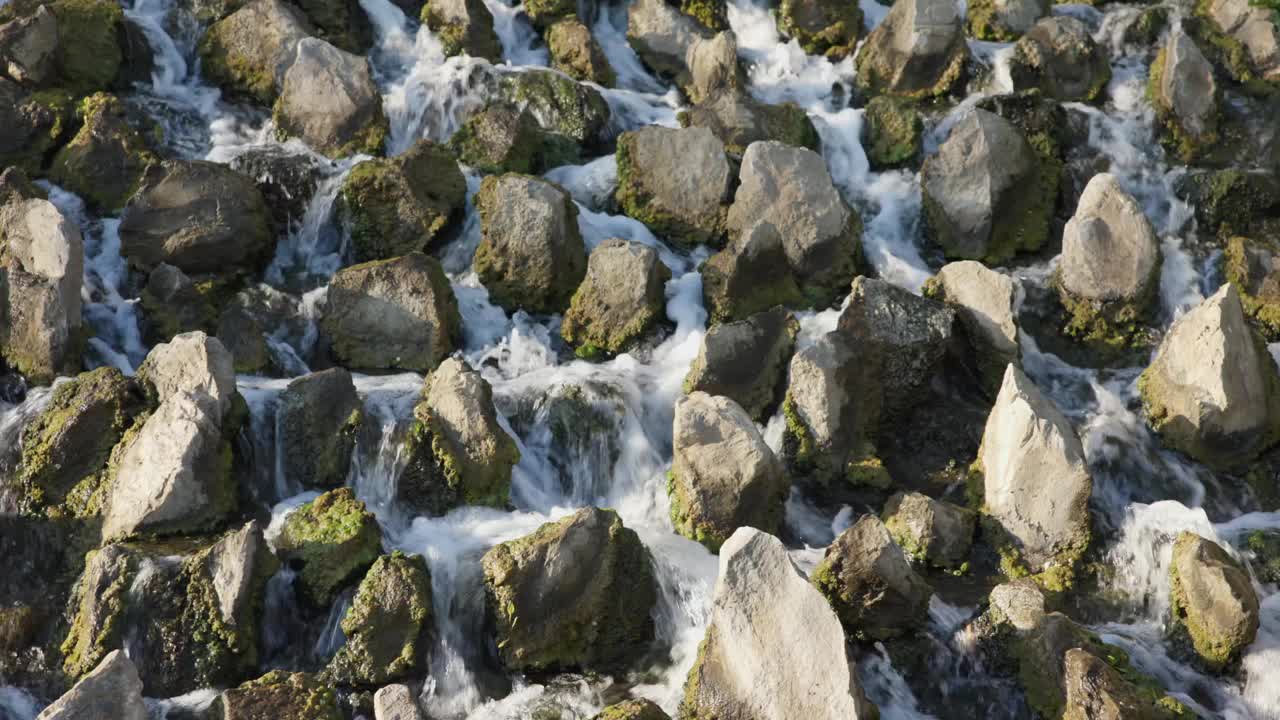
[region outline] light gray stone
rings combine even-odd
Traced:
[[[619,139],[618,186],[615,197],[626,212],[669,240],[688,246],[704,243],[718,244],[724,233],[724,216],[730,199],[731,173],[723,143],[707,128],[688,128],[678,129],[652,126],[624,134]]]
[[[1074,17],[1064,16],[1052,16],[1039,21],[1018,41],[1009,65],[1014,90],[1038,89],[1047,96],[1062,101],[1091,101],[1096,99],[1111,78],[1110,62],[1105,49],[1096,43],[1084,23]]]
[[[379,690],[374,694],[374,712],[375,720],[427,720],[426,716],[419,707],[409,687],[401,684],[387,685]]]
[[[1280,81],[1280,30],[1275,23],[1272,9],[1254,5],[1247,0],[1212,0],[1207,5],[1207,15],[1221,31],[1231,36],[1245,47],[1252,65],[1263,78],[1273,82]]]
[[[1219,545],[1196,534],[1184,531],[1180,533],[1173,547],[1170,590],[1174,621],[1182,624],[1190,635],[1195,652],[1213,669],[1222,669],[1256,638],[1259,625],[1259,600],[1247,571]]]
[[[174,395],[199,392],[206,394],[217,403],[218,418],[226,415],[237,389],[232,356],[217,338],[195,331],[176,336],[167,343],[154,346],[138,370],[137,375],[142,382],[154,388],[156,403],[161,403]]]
[[[1131,303],[1145,299],[1157,277],[1160,254],[1159,244],[1154,230],[1137,201],[1123,189],[1113,174],[1101,173],[1091,179],[1081,196],[1075,213],[1064,228],[1060,278],[1063,289],[1077,298],[1095,301],[1118,301]]]
[[[980,371],[991,388],[998,388],[1007,365],[1020,362],[1019,328],[1017,321],[1017,310],[1021,300],[1021,288],[1011,276],[988,268],[978,261],[964,260],[950,263],[941,268],[932,283],[939,298],[954,306],[977,355]]]
[[[1206,140],[1217,128],[1217,90],[1213,67],[1204,56],[1194,41],[1179,25],[1175,25],[1164,48],[1164,62],[1160,72],[1157,104],[1174,117],[1183,131],[1191,140]]]
[[[914,492],[898,494],[890,498],[883,509],[883,520],[894,540],[908,555],[922,562],[950,569],[959,568],[967,561],[977,518],[973,511]]]
[[[111,718],[115,720],[147,720],[148,715],[142,694],[142,684],[136,668],[123,651],[118,650],[110,652],[95,669],[79,681],[73,688],[38,715],[36,720],[91,720],[95,718]]]
[[[887,16],[871,33],[861,47],[856,59],[859,83],[868,90],[910,97],[927,97],[945,94],[961,79],[969,53],[957,6],[949,0],[897,0]]]
[[[670,270],[661,261],[656,250],[639,242],[613,238],[602,242],[590,253],[586,276],[575,293],[561,324],[561,335],[583,358],[594,359],[627,351],[642,341],[666,315],[665,287],[671,276]]]
[[[388,123],[382,108],[380,92],[373,80],[368,60],[364,57],[347,52],[317,38],[305,38],[297,43],[294,60],[285,73],[273,117],[281,135],[298,137],[320,153],[335,158],[358,152],[380,154],[388,129]]]
[[[65,324],[73,330],[81,325],[81,290],[84,268],[84,243],[79,227],[48,200],[35,198],[24,200],[13,200],[0,209],[0,237],[5,241],[5,252],[17,260],[24,271],[55,283],[58,287],[62,305],[66,310]]]

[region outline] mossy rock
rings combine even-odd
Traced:
[[[727,0],[680,0],[679,6],[682,13],[698,22],[705,29],[713,33],[730,30],[727,14]]]
[[[40,5],[46,5],[53,13],[57,22],[59,37],[63,40],[58,45],[59,87],[77,96],[107,89],[116,84],[124,59],[121,43],[125,35],[124,7],[112,0],[12,0],[0,9],[0,24],[34,14]]]
[[[1255,575],[1264,582],[1276,584],[1280,584],[1280,531],[1272,530],[1255,530],[1247,535],[1245,539],[1245,546],[1252,555],[1252,565]]]
[[[377,520],[355,496],[351,489],[344,487],[326,493],[299,508],[287,517],[276,547],[288,563],[299,566],[298,581],[303,597],[316,607],[325,607],[331,602],[339,590],[369,568],[381,553],[381,532]]]
[[[865,109],[866,134],[870,145],[867,149],[867,155],[872,167],[879,169],[898,167],[911,162],[921,152],[921,137],[923,130],[923,122],[917,109],[907,102],[895,99],[889,96],[879,96],[870,100]]]
[[[1118,358],[1136,351],[1140,353],[1150,348],[1154,341],[1154,332],[1149,325],[1159,289],[1160,265],[1157,263],[1147,284],[1137,298],[1128,302],[1094,300],[1075,296],[1062,285],[1060,274],[1055,273],[1053,283],[1058,291],[1058,297],[1066,313],[1066,320],[1062,330],[1063,334],[1082,344],[1103,358]]]
[[[561,19],[575,15],[577,8],[576,0],[524,0],[521,4],[533,25],[541,30],[549,27]]]
[[[1219,140],[1217,129],[1220,113],[1215,109],[1213,117],[1209,120],[1207,132],[1200,136],[1196,136],[1186,131],[1175,113],[1175,109],[1166,103],[1160,90],[1165,70],[1168,47],[1162,47],[1158,52],[1150,67],[1146,94],[1148,100],[1156,110],[1161,133],[1161,142],[1164,147],[1183,163],[1190,164],[1213,152]]]
[[[27,94],[14,83],[0,80],[0,101],[12,106],[8,116],[14,127],[5,129],[16,134],[0,145],[0,166],[19,168],[31,175],[40,175],[50,154],[70,137],[77,124],[76,103],[72,94],[65,89],[49,89]]]
[[[362,581],[351,606],[340,624],[347,642],[333,658],[326,672],[340,683],[371,688],[376,688],[426,670],[426,661],[433,629],[431,579],[425,560],[420,555],[406,555],[398,551],[378,558]]]
[[[502,100],[528,110],[546,131],[564,136],[582,145],[593,146],[601,144],[604,140],[610,118],[610,108],[599,92],[568,77],[550,70],[537,69],[528,71],[503,73],[498,81],[497,94]]]
[[[142,185],[147,166],[159,160],[152,151],[144,134],[131,125],[124,105],[116,96],[105,93],[98,93],[83,99],[77,112],[83,120],[82,128],[71,141],[56,154],[50,173],[51,178],[61,186],[81,196],[91,205],[109,213],[121,209]]]
[[[312,675],[275,670],[257,679],[224,692],[217,701],[223,720],[343,720],[344,716],[338,707],[337,696],[333,689]]]
[[[656,703],[646,699],[637,699],[623,702],[605,708],[591,720],[672,720]]]
[[[606,87],[611,87],[615,84],[616,76],[602,49],[592,36],[588,27],[575,17],[568,17],[557,22],[546,30],[545,39],[555,68],[580,81],[593,82]]]
[[[1280,181],[1271,173],[1230,168],[1221,170],[1188,174],[1179,181],[1176,189],[1194,205],[1201,231],[1227,237],[1233,235],[1251,235],[1255,230],[1264,231],[1268,219],[1280,215]]]
[[[1226,281],[1235,285],[1240,293],[1243,309],[1267,342],[1280,341],[1280,276],[1274,267],[1276,257],[1280,254],[1271,244],[1242,237],[1233,237],[1227,241],[1222,258],[1222,270]]]
[[[864,15],[859,4],[840,0],[783,0],[778,11],[778,25],[781,32],[797,41],[807,54],[824,56],[835,63],[853,54],[859,39],[863,34]]]

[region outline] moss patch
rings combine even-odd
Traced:
[[[317,608],[328,605],[341,587],[372,565],[381,551],[381,533],[376,519],[354,495],[350,488],[340,488],[324,494],[299,508],[286,519],[277,547],[290,562],[301,564],[298,577],[304,596]]]

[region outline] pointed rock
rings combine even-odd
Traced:
[[[1191,532],[1181,532],[1173,546],[1170,592],[1174,620],[1182,625],[1190,635],[1195,651],[1210,668],[1220,671],[1255,639],[1259,625],[1259,600],[1247,572],[1217,544]]]
[[[864,515],[857,523],[840,534],[828,548],[822,561],[813,571],[813,584],[828,598],[847,631],[877,640],[881,640],[900,635],[924,624],[927,620],[932,589],[913,569],[902,549],[895,543],[887,527],[874,515]]]
[[[906,97],[925,98],[949,93],[961,78],[970,53],[956,5],[948,0],[896,0],[887,17],[872,31],[858,53],[856,60],[859,85],[872,92],[884,92]]]
[[[110,652],[91,673],[83,678],[68,692],[39,714],[36,720],[89,720],[93,718],[111,718],[115,720],[147,720],[148,714],[142,695],[142,685],[135,667],[122,650]]]

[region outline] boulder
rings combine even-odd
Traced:
[[[1168,39],[1152,64],[1149,76],[1149,96],[1161,119],[1167,145],[1185,162],[1192,162],[1199,156],[1211,151],[1216,143],[1219,118],[1218,103],[1220,99],[1212,65],[1205,57],[1191,37],[1178,24],[1169,35]]]
[[[1063,248],[1057,279],[1060,298],[1070,316],[1065,333],[1092,343],[1112,347],[1127,343],[1146,315],[1159,284],[1160,247],[1155,232],[1138,202],[1122,188],[1114,175],[1103,173],[1092,177],[1081,196],[1076,211],[1063,230]]]
[[[658,704],[646,699],[636,699],[615,704],[605,708],[598,714],[594,716],[591,720],[672,720]]]
[[[296,0],[298,6],[315,27],[317,36],[344,51],[360,55],[367,53],[372,47],[374,39],[373,26],[367,13],[357,0]]]
[[[466,201],[466,182],[452,153],[443,146],[420,139],[404,153],[393,158],[369,160],[356,165],[346,177],[339,195],[339,211],[350,233],[352,251],[356,262],[386,259],[425,250],[441,238],[451,221],[461,216]]]
[[[354,495],[350,488],[344,487],[323,494],[288,515],[275,545],[283,560],[298,570],[297,586],[303,598],[315,607],[322,608],[329,605],[342,587],[362,575],[381,554],[381,533],[377,520]]]
[[[863,31],[863,12],[858,4],[825,0],[783,0],[779,10],[779,31],[798,41],[805,53],[824,56],[836,63],[852,54]]]
[[[502,61],[502,46],[494,29],[494,18],[482,0],[429,0],[423,6],[420,19],[431,31],[436,33],[443,45],[446,56],[466,55],[485,59],[494,64]]]
[[[969,53],[957,7],[947,0],[897,0],[886,17],[868,36],[856,58],[858,84],[871,93],[887,93],[904,97],[925,98],[949,93],[962,78]]]
[[[505,172],[535,174],[565,164],[575,164],[580,161],[580,148],[570,139],[562,135],[544,132],[539,123],[528,110],[506,102],[492,102],[469,117],[464,124],[450,139],[450,147],[457,155],[460,162],[484,173],[500,174]]]
[[[125,610],[135,559],[123,545],[110,544],[86,554],[84,570],[79,579],[68,611],[72,616],[72,624],[67,636],[60,648],[63,658],[63,667],[68,676],[74,678],[90,673],[108,654],[120,646],[123,635],[121,619]]]
[[[658,597],[650,555],[634,531],[625,528],[615,512],[588,506],[559,521],[544,524],[533,534],[495,546],[482,557],[487,608],[499,655],[505,666],[514,671],[547,671],[566,669],[607,672],[621,670],[645,652],[654,638],[654,623],[651,613]]]
[[[545,30],[555,23],[565,18],[573,16],[577,9],[576,3],[571,0],[523,0],[521,5],[534,27],[541,30]]]
[[[1106,660],[1080,648],[1071,648],[1062,657],[1062,683],[1065,688],[1065,717],[1106,718],[1153,717],[1150,704],[1144,702],[1137,688]],[[1165,713],[1153,715],[1158,718]]]
[[[164,343],[183,333],[212,331],[218,319],[219,306],[226,302],[230,285],[239,284],[236,276],[214,277],[197,283],[179,269],[166,263],[160,263],[148,274],[146,283],[142,289],[140,303],[142,309],[144,341],[148,343]]]
[[[40,6],[45,5],[56,21],[56,76],[48,79],[48,84],[54,84],[78,97],[106,89],[120,80],[128,29],[122,6],[110,0],[11,0],[0,12],[0,21],[36,18]]]
[[[864,411],[859,403],[854,402],[858,387],[856,355],[838,335],[830,332],[795,353],[790,362],[788,386],[782,409],[786,424],[782,456],[796,475],[813,476],[825,481],[849,475],[849,467],[870,452],[866,438],[877,418],[873,410]]]
[[[273,111],[273,119],[280,137],[298,137],[319,153],[335,158],[356,153],[379,154],[389,130],[387,119],[383,112],[380,93],[372,77],[369,62],[365,57],[347,52],[317,38],[304,38],[297,43],[294,60],[285,72]]]
[[[145,141],[143,135],[129,123],[123,103],[113,95],[98,93],[83,100],[78,108],[84,123],[73,139],[57,153],[50,169],[50,177],[59,185],[85,199],[88,204],[102,211],[112,213],[119,210],[142,185],[144,172],[156,158]]]
[[[334,167],[332,163],[309,153],[304,153],[279,145],[272,144],[249,148],[232,158],[228,164],[233,169],[253,179],[267,204],[273,219],[273,225],[279,231],[292,229],[301,223],[321,183]]]
[[[856,670],[846,655],[844,632],[836,615],[824,597],[797,569],[779,539],[751,528],[739,528],[722,547],[710,619],[698,656],[686,682],[680,717],[810,718],[814,720],[854,720],[878,717],[877,709],[865,699]]]
[[[720,89],[740,91],[745,89],[745,76],[738,65],[735,36],[726,26],[718,29],[728,32],[714,32],[675,5],[664,0],[639,0],[628,5],[627,40],[641,61],[656,74],[671,78],[693,102],[700,102]]]
[[[455,297],[439,260],[414,251],[403,257],[351,266],[336,273],[330,282],[321,328],[340,364],[355,369],[400,369],[428,372],[453,351],[460,335],[461,322]]]
[[[677,532],[706,546],[715,553],[737,528],[747,526],[774,533],[780,527],[790,489],[790,479],[748,414],[730,398],[695,392],[680,398],[676,404],[673,428],[673,460],[668,489],[672,522]]]
[[[1037,250],[1047,238],[1056,200],[1058,178],[1056,170],[1048,168],[1016,127],[1001,117],[985,110],[975,109],[966,114],[955,126],[936,154],[927,158],[922,168],[921,183],[925,219],[933,238],[950,258],[972,259],[994,264],[1010,260],[1017,252]]]
[[[1229,284],[1172,323],[1152,362],[1139,379],[1139,389],[1149,422],[1167,445],[1215,468],[1242,467],[1275,442],[1277,370],[1273,359],[1248,325],[1236,287]]]
[[[699,392],[726,397],[740,405],[755,422],[765,423],[773,415],[785,392],[787,376],[786,372],[799,330],[799,324],[794,315],[780,305],[755,314],[743,320],[713,325],[705,334],[698,354],[685,377],[683,389],[687,393]],[[752,358],[753,362],[743,362],[743,358]]]
[[[495,303],[511,311],[522,309],[531,313],[548,314],[562,312],[569,306],[572,295],[586,274],[587,254],[577,223],[578,208],[568,193],[553,183],[529,176],[507,174],[486,177],[474,199],[481,221],[482,238],[475,254],[473,267]]]
[[[412,691],[404,684],[394,684],[382,687],[374,695],[373,703],[375,720],[429,720],[419,707]]]
[[[237,391],[232,358],[220,341],[199,331],[176,336],[171,341],[154,346],[136,373],[136,379],[153,404],[160,404],[171,397],[184,393],[205,393],[215,401],[217,414],[214,419],[225,417],[231,409]]]
[[[655,249],[637,242],[613,238],[603,241],[590,254],[585,278],[575,292],[561,324],[560,334],[579,356],[588,359],[614,355],[627,351],[645,338],[666,316],[665,286],[672,273],[661,261]]]
[[[1206,665],[1216,671],[1220,671],[1254,640],[1259,627],[1259,601],[1247,571],[1219,545],[1196,534],[1184,531],[1179,534],[1174,544],[1170,576],[1170,596],[1173,618],[1190,636],[1195,652]]]
[[[973,511],[914,492],[895,494],[885,505],[882,516],[886,528],[894,540],[908,556],[922,563],[953,570],[965,568],[967,563],[977,517]]]
[[[221,164],[204,161],[165,161],[148,167],[138,191],[129,201],[120,223],[121,252],[133,266],[148,270],[161,263],[170,264],[188,273],[223,272],[238,270],[254,271],[271,256],[275,237],[265,199],[251,179]]]
[[[754,224],[766,222],[774,226],[780,234],[788,265],[809,302],[818,307],[827,306],[842,293],[857,270],[857,258],[860,253],[862,225],[860,216],[844,202],[834,185],[822,156],[808,149],[795,147],[774,141],[752,143],[744,155],[739,178],[740,182],[727,216],[726,225],[731,238],[738,239]]]
[[[500,72],[494,92],[496,99],[529,111],[545,131],[566,137],[579,145],[594,147],[606,144],[610,136],[609,128],[611,115],[608,103],[596,89],[580,83],[560,73],[547,69],[534,68]]]
[[[546,30],[545,38],[551,57],[553,67],[579,81],[590,82],[607,87],[612,87],[615,81],[615,74],[601,47],[592,36],[588,27],[575,17],[569,17],[556,22]]]
[[[326,674],[342,684],[366,687],[377,687],[398,679],[424,672],[433,632],[431,580],[425,560],[419,555],[406,555],[396,552],[377,559],[360,584],[352,604],[340,623],[346,642],[330,662]]]
[[[22,169],[32,175],[42,173],[47,161],[47,155],[67,141],[76,121],[76,103],[70,94],[62,90],[52,90],[30,93],[14,82],[0,76],[0,167]]]
[[[42,198],[32,198],[24,201],[13,201],[0,205],[0,239],[3,243],[2,254],[16,261],[24,271],[55,283],[68,312],[67,325],[77,329],[81,323],[81,292],[84,268],[84,244],[79,226],[52,203]]]
[[[863,145],[872,168],[887,169],[910,163],[920,154],[922,141],[923,123],[920,113],[910,103],[891,96],[881,95],[870,100],[865,107],[865,139]]]
[[[60,52],[58,26],[54,13],[45,5],[41,5],[32,16],[15,19],[0,25],[0,60],[8,77],[20,84],[28,86],[42,86],[55,78],[58,68],[58,57]]]
[[[915,630],[926,623],[932,589],[912,568],[908,559],[879,518],[869,514],[840,534],[826,551],[823,559],[813,571],[812,582],[831,603],[847,632],[875,640],[882,640]]]
[[[279,371],[276,362],[276,358],[268,344],[266,333],[255,317],[243,308],[231,306],[220,314],[216,328],[216,336],[224,345],[232,355],[234,368],[237,374],[262,375]]]
[[[1092,482],[1083,449],[1072,425],[1055,405],[1018,367],[1010,365],[985,427],[979,457],[982,474],[983,512],[993,521],[991,542],[1001,553],[1007,568],[1020,563],[1032,572],[1052,571],[1060,577],[1067,576],[1090,542],[1090,518],[1088,508]]]
[[[1111,75],[1110,63],[1106,50],[1095,42],[1083,22],[1071,16],[1055,16],[1038,21],[1017,43],[1009,63],[1010,76],[1015,90],[1038,89],[1047,96],[1062,101],[1094,101],[1109,82]]]
[[[291,673],[281,670],[275,670],[257,679],[225,691],[219,696],[217,704],[221,709],[223,720],[343,720],[344,716],[338,707],[337,697],[332,688],[323,684],[313,676],[303,673]]]
[[[1270,243],[1256,241],[1243,237],[1233,237],[1227,241],[1223,257],[1222,270],[1225,281],[1235,285],[1245,312],[1254,322],[1255,326],[1269,343],[1280,339],[1280,262],[1280,255]]]
[[[1228,41],[1236,46],[1243,56],[1239,62],[1250,73],[1272,83],[1280,82],[1280,29],[1276,26],[1271,8],[1253,5],[1246,0],[1208,0],[1196,7],[1197,13],[1205,16],[1222,33],[1228,36]]]
[[[975,260],[949,262],[925,285],[925,296],[941,300],[954,307],[976,357],[979,371],[989,390],[996,392],[1003,380],[1005,368],[1020,361],[1020,347],[1017,314],[1022,292],[1019,283],[1009,275],[990,269]]]
[[[397,497],[416,512],[440,515],[459,505],[480,505],[503,508],[509,503],[512,468],[519,461],[520,452],[515,442],[502,426],[494,403],[490,384],[462,358],[454,357],[445,361],[428,377],[421,400],[413,411],[415,419],[406,444],[407,465],[398,480]]]
[[[299,43],[304,39],[314,35],[314,29],[298,7],[282,0],[254,0],[212,25],[203,36],[198,46],[204,76],[228,92],[251,98],[262,104],[274,103],[284,82],[286,72],[294,61]]]
[[[39,714],[36,720],[86,720],[93,717],[108,717],[120,720],[147,720],[148,714],[142,695],[142,684],[136,668],[123,651],[117,650],[108,654],[94,670],[83,678],[68,692]]]
[[[277,413],[276,431],[281,436],[276,438],[277,451],[283,455],[279,461],[286,474],[305,488],[334,488],[345,482],[358,435],[363,422],[363,407],[349,372],[341,368],[333,368],[300,377],[290,382],[280,395]]]
[[[709,128],[725,145],[726,152],[739,157],[751,144],[761,141],[774,141],[818,151],[820,142],[817,131],[805,110],[794,103],[767,104],[757,100],[743,90],[735,88],[714,92],[687,111],[680,114],[679,119],[684,126]]]
[[[1050,15],[1051,4],[1045,0],[976,0],[968,5],[966,20],[966,27],[970,35],[979,40],[1002,42],[1010,42],[1015,41],[1030,30],[1038,21]]]
[[[700,268],[703,279],[703,299],[712,323],[721,323],[744,320],[754,314],[776,306],[800,306],[806,303],[792,272],[778,272],[788,262],[781,235],[773,223],[762,221],[749,227],[725,248],[708,259]]]
[[[620,135],[617,148],[618,185],[615,197],[626,214],[644,223],[658,234],[680,245],[689,246],[705,243],[718,245],[722,242],[726,209],[730,201],[732,176],[723,145],[711,131],[704,128],[677,129],[651,126]]]

